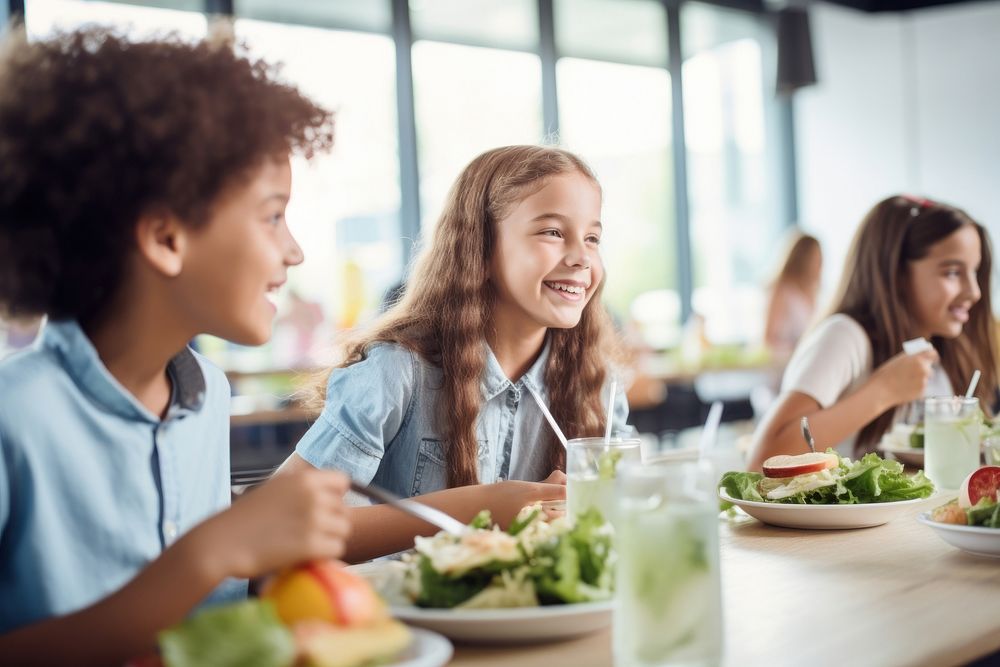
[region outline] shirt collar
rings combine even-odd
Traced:
[[[113,377],[104,365],[90,340],[76,321],[48,321],[38,343],[40,347],[53,353],[81,391],[87,395],[99,406],[126,419],[157,423],[161,420],[144,406]],[[180,416],[200,409],[204,403],[206,387],[204,375],[194,354],[186,347],[168,362],[167,370],[172,386],[170,403],[167,414],[167,419]]]
[[[516,383],[512,383],[505,374],[489,345],[484,343],[486,358],[486,367],[484,377],[481,385],[484,398],[487,402],[509,387],[528,384],[538,393],[545,396],[545,384],[544,380],[550,351],[549,337],[547,335],[542,350],[538,357],[529,369]]]

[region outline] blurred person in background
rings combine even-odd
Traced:
[[[789,359],[799,340],[806,330],[814,315],[820,285],[822,269],[822,253],[818,240],[812,236],[797,232],[790,243],[779,272],[771,285],[768,301],[764,337],[765,344],[777,362],[783,363]]]

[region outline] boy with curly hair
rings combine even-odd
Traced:
[[[150,650],[158,631],[177,622],[205,598],[228,600],[246,594],[246,579],[306,559],[340,556],[349,527],[341,502],[348,481],[341,473],[314,471],[274,479],[229,509],[228,384],[223,373],[186,347],[195,334],[208,333],[250,346],[267,341],[275,309],[269,298],[303,256],[283,217],[290,191],[289,154],[326,150],[333,142],[332,115],[277,79],[267,65],[242,58],[228,48],[168,39],[133,43],[107,31],[90,29],[35,43],[10,36],[0,59],[0,311],[9,316],[46,314],[49,321],[35,347],[0,363],[0,654],[8,664],[109,664]]]

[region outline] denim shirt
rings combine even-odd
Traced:
[[[339,469],[362,483],[373,483],[403,496],[414,496],[447,488],[446,448],[435,412],[442,386],[442,371],[417,354],[398,344],[382,343],[373,346],[364,360],[331,372],[324,411],[296,446],[296,452],[315,467]],[[526,385],[533,387],[547,403],[548,393],[543,380],[549,352],[547,343],[537,360],[517,382],[509,381],[489,347],[483,345],[487,363],[481,386],[483,400],[476,426],[479,482],[490,483],[508,479],[538,481],[549,475],[546,452],[553,433]],[[615,424],[624,427],[628,411],[627,403],[621,391],[615,406]]]
[[[228,383],[223,373],[187,349],[172,358],[167,368],[173,387],[167,415],[161,421],[125,390],[105,368],[88,338],[75,322],[49,322],[33,349],[14,355],[0,364],[0,633],[53,616],[67,614],[98,601],[124,585],[180,535],[207,516],[229,505]],[[213,593],[212,601],[234,599],[246,595],[246,581],[229,580]]]

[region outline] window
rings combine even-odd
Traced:
[[[604,298],[617,317],[637,327],[651,345],[664,348],[676,339],[680,310],[678,297],[671,146],[671,79],[666,67],[666,15],[659,2],[563,1],[555,4],[557,51],[585,57],[561,57],[556,65],[561,144],[585,158],[600,178],[604,194],[602,254],[609,274]],[[611,58],[628,62],[606,62],[595,58]]]
[[[219,360],[229,368],[291,367],[315,364],[329,346],[336,331],[356,326],[377,313],[384,293],[401,278],[402,254],[399,225],[400,198],[395,89],[395,56],[393,40],[385,35],[328,30],[238,18],[234,27],[237,42],[244,42],[252,55],[282,64],[282,75],[318,102],[336,111],[336,141],[332,154],[316,156],[310,163],[299,157],[293,161],[293,196],[287,212],[290,228],[305,252],[306,262],[290,271],[271,344],[258,349],[209,344],[209,349],[228,356]]]
[[[765,305],[764,286],[775,269],[773,251],[785,227],[777,207],[775,153],[766,127],[765,112],[770,102],[766,100],[762,61],[761,30],[754,16],[690,1],[681,6],[684,61],[682,69],[694,291],[693,308],[705,318],[706,334],[713,343],[742,343],[761,339]]]
[[[431,230],[439,216],[448,191],[464,166],[483,151],[503,145],[537,143],[542,139],[541,66],[537,53],[537,20],[534,0],[437,0],[433,2],[411,2],[412,22],[415,42],[412,51],[422,227]],[[511,49],[527,49],[531,53]]]

